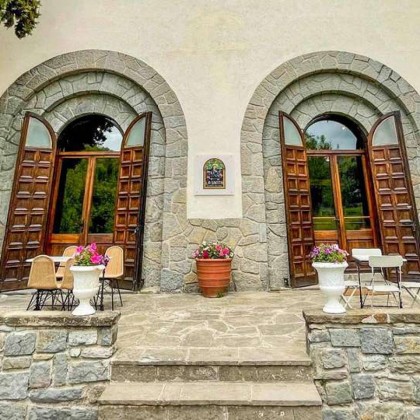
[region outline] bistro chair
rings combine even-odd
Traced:
[[[101,296],[98,296],[100,300],[100,309],[103,310],[103,294],[106,281],[111,290],[111,309],[114,310],[114,289],[117,289],[120,301],[121,306],[123,306],[122,298],[119,286],[119,280],[123,278],[124,272],[124,252],[122,248],[118,246],[112,246],[106,249],[105,255],[109,257],[109,261],[102,275],[101,280],[102,282],[100,290]]]
[[[72,257],[74,256],[76,252],[77,246],[69,246],[64,249],[62,256],[67,257]],[[57,270],[56,275],[57,279],[63,279],[66,265],[66,263],[60,263],[60,264]]]
[[[388,255],[386,256],[373,256],[369,257],[369,266],[371,267],[372,277],[370,285],[365,286],[369,294],[365,297],[365,301],[368,295],[371,296],[371,307],[373,307],[373,295],[376,293],[383,294],[387,294],[387,307],[389,304],[389,296],[392,295],[398,307],[402,309],[401,288],[401,268],[403,264],[403,258],[399,255]],[[384,270],[387,271],[394,269],[396,273],[397,281],[396,283],[391,282],[384,277]],[[376,278],[375,273],[378,268],[381,272],[381,276],[380,279]],[[398,299],[397,301],[396,294],[398,294]]]
[[[28,288],[37,290],[32,296],[27,309],[28,311],[34,302],[35,304],[34,310],[41,310],[45,305],[48,298],[51,297],[51,307],[53,310],[56,299],[62,306],[63,302],[63,296],[61,288],[56,279],[55,264],[51,258],[45,255],[41,255],[34,258],[31,267],[28,282]]]
[[[345,281],[345,290],[341,298],[345,304],[345,308],[353,308],[350,302],[353,298],[355,294],[359,289],[359,280],[347,279]],[[378,248],[370,248],[366,249],[362,248],[352,248],[352,257],[363,256],[382,256],[382,251]],[[360,286],[365,285],[366,281],[365,280],[360,282]],[[349,295],[345,295],[350,291],[351,289],[351,293]],[[357,275],[360,275],[359,271]],[[361,293],[361,290],[358,292]]]
[[[72,258],[65,263],[63,275],[63,279],[60,285],[60,289],[65,293],[65,298],[62,305],[62,309],[71,310],[74,304],[75,299],[73,293],[74,284],[74,280],[73,275],[70,268],[74,263],[74,259]]]
[[[420,305],[420,301],[418,299],[420,291],[420,282],[408,281],[402,281],[401,283],[401,287],[407,292],[412,299],[412,302],[411,307],[413,307],[417,301]]]

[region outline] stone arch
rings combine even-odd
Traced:
[[[95,50],[83,50],[57,56],[31,69],[16,80],[0,98],[0,203],[0,239],[3,240],[14,170],[20,139],[20,130],[25,111],[31,111],[46,118],[58,133],[70,120],[91,113],[100,113],[112,117],[124,131],[135,116],[141,112],[152,111],[152,130],[147,193],[144,262],[145,286],[160,286],[170,290],[172,286],[164,279],[173,278],[167,256],[171,249],[171,232],[174,221],[183,228],[177,236],[186,236],[187,221],[186,214],[187,155],[188,149],[186,124],[181,106],[175,94],[167,83],[156,71],[140,60],[118,52]],[[172,213],[174,199],[176,199],[176,214]]]
[[[401,114],[417,208],[420,209],[420,97],[413,87],[398,74],[383,64],[366,57],[346,52],[334,51],[312,53],[297,57],[281,65],[271,72],[260,84],[255,91],[247,107],[241,131],[241,154],[243,193],[251,200],[264,196],[265,210],[266,242],[260,242],[260,247],[266,249],[268,265],[268,287],[274,289],[284,285],[283,279],[288,277],[288,259],[281,161],[278,126],[278,111],[283,111],[292,115],[303,128],[316,116],[326,112],[346,115],[359,124],[367,134],[375,120],[380,116],[390,111],[399,110]],[[246,208],[244,208],[244,217],[248,218]],[[258,170],[249,171],[250,165]]]

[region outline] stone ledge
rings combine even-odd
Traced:
[[[97,312],[90,316],[73,316],[70,312],[52,311],[17,311],[13,312],[0,312],[0,324],[6,325],[12,327],[69,327],[110,327],[117,324],[120,317],[120,312],[113,312],[109,311],[101,312]]]
[[[343,314],[327,314],[320,310],[303,311],[303,315],[307,324],[347,324],[351,325],[358,324],[386,324],[407,323],[420,324],[420,309],[415,309],[409,308],[405,309],[393,308],[386,308],[372,309],[367,309],[353,310]]]

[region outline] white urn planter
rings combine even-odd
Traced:
[[[319,287],[325,296],[327,301],[323,309],[324,312],[334,314],[346,313],[344,306],[340,302],[340,298],[345,289],[344,276],[344,271],[348,266],[348,262],[336,263],[332,263],[314,262],[312,265],[318,272]]]
[[[79,304],[72,312],[73,315],[81,316],[94,314],[95,310],[90,303],[91,299],[96,296],[99,288],[99,279],[101,272],[105,269],[105,265],[95,265],[93,266],[72,266],[70,269],[74,278],[74,282],[73,295],[79,300]]]

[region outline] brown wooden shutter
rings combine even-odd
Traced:
[[[56,136],[48,122],[39,116],[28,112],[24,119],[21,135],[20,146],[17,159],[14,179],[2,252],[1,267],[1,290],[16,290],[26,288],[30,267],[26,260],[43,253],[53,175],[56,146]]]
[[[303,132],[292,118],[287,114],[280,112],[279,117],[280,137],[283,167],[283,178],[287,226],[290,276],[292,287],[300,287],[316,283],[316,276],[309,254],[314,245],[314,236],[312,220],[309,173]]]
[[[404,277],[410,279],[417,278],[420,282],[420,267],[419,230],[417,214],[414,198],[413,188],[410,176],[401,121],[399,111],[383,115],[374,125],[369,135],[369,151],[372,176],[382,244],[382,250],[384,254],[399,254],[408,260],[403,267]]]
[[[145,206],[147,187],[148,160],[150,143],[151,113],[145,113],[140,115],[133,121],[125,132],[121,152],[121,158],[118,188],[117,206],[115,219],[114,238],[114,243],[123,247],[125,254],[125,280],[133,282],[133,288],[137,288],[141,283],[141,271],[143,248],[143,241]]]

